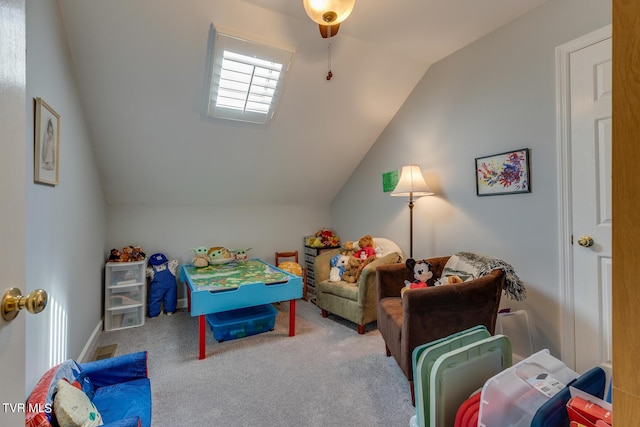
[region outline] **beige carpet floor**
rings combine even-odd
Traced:
[[[151,379],[153,402],[153,427],[195,426],[376,426],[393,427],[408,426],[415,409],[411,404],[408,382],[393,359],[386,357],[384,343],[375,325],[368,325],[365,335],[357,335],[355,325],[336,316],[322,319],[319,308],[300,299],[297,303],[296,337],[288,337],[289,303],[275,304],[278,312],[274,331],[219,343],[208,329],[206,359],[198,360],[197,320],[182,309],[172,316],[163,315],[146,320],[144,326],[117,331],[103,332],[95,346],[102,347],[117,344],[116,355],[142,350],[149,351],[149,374]]]

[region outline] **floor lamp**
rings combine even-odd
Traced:
[[[391,196],[409,196],[410,224],[410,258],[413,258],[413,215],[414,199],[424,196],[432,195],[434,194],[429,188],[425,181],[419,166],[417,165],[410,165],[406,166],[403,166],[401,172],[399,180],[394,190],[392,191]]]

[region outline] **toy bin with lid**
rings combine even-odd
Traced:
[[[270,304],[265,304],[256,306],[209,314],[206,317],[216,340],[220,342],[249,336],[273,330],[275,325],[275,321],[277,310]]]
[[[550,355],[549,350],[545,349],[529,357],[492,377],[485,383],[481,393],[478,427],[485,427],[501,426],[510,427],[529,427],[532,420],[538,409],[554,395],[559,392],[568,384],[579,376],[576,372],[570,369],[561,361]]]

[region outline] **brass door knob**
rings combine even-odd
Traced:
[[[25,308],[31,313],[35,314],[43,311],[47,304],[48,300],[48,295],[44,290],[40,289],[34,290],[26,296],[22,296],[20,288],[12,288],[6,291],[2,299],[1,308],[1,313],[3,318],[8,321],[13,320],[18,314],[21,309]]]
[[[585,247],[589,247],[593,246],[594,242],[594,240],[589,236],[583,236],[578,239],[578,244],[581,246]]]

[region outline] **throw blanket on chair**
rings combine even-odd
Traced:
[[[467,252],[458,252],[450,257],[443,270],[442,277],[457,275],[465,281],[480,277],[487,274],[496,269],[500,269],[504,271],[505,275],[505,287],[504,291],[507,297],[520,301],[526,299],[526,290],[524,284],[520,279],[511,265],[500,259],[484,255]]]

